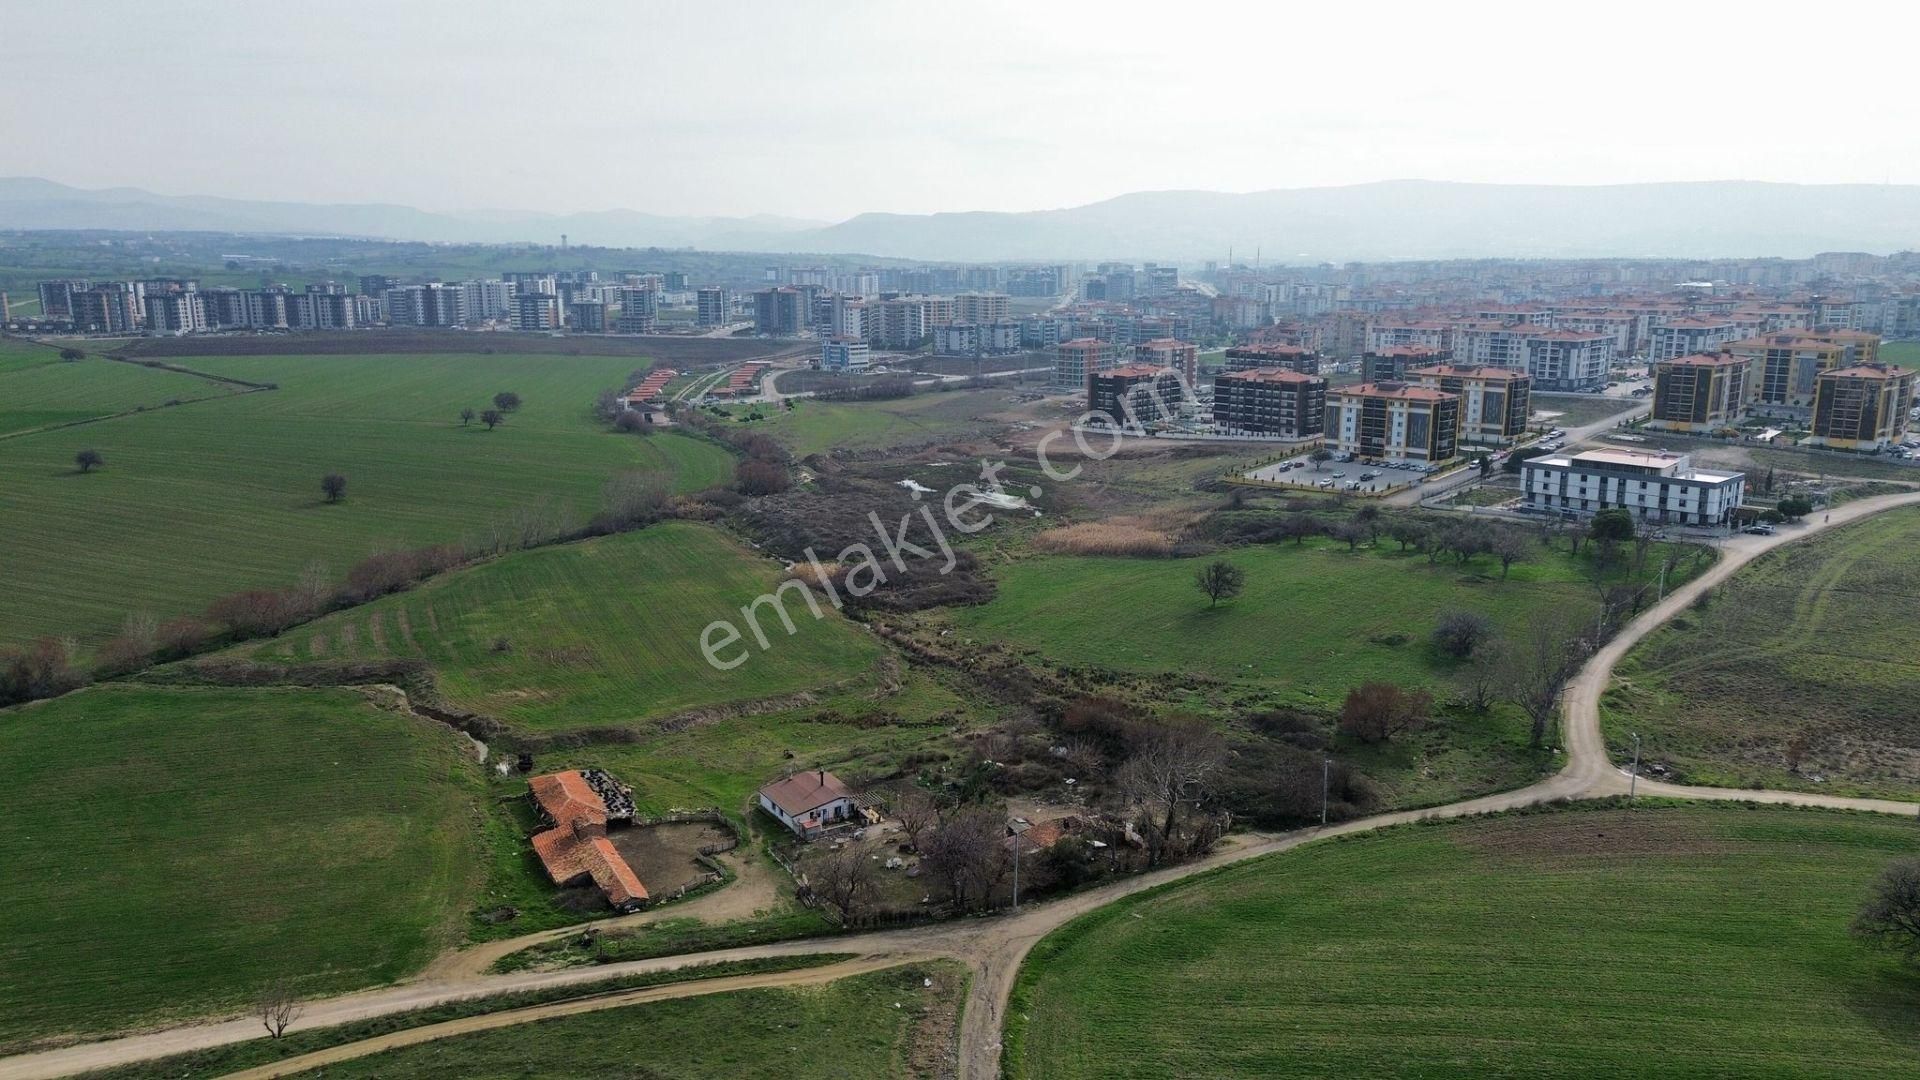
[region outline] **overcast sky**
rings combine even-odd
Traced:
[[[1920,182],[1920,101],[1905,54],[1920,19],[1907,5],[1548,5],[1203,3],[781,2],[577,4],[328,0],[304,5],[107,0],[71,4],[6,0],[0,19],[0,175],[34,175],[74,185],[307,201],[398,202],[437,210],[630,208],[670,214],[776,214],[836,220],[861,211],[1018,210],[1076,205],[1131,191],[1180,188],[1244,191],[1401,178],[1556,183],[1745,179],[1809,182]]]

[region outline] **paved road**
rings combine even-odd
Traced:
[[[458,973],[309,1003],[295,1029],[327,1026],[477,996],[595,981],[614,976],[676,969],[700,963],[831,951],[857,953],[863,971],[934,957],[959,959],[975,973],[961,1023],[960,1076],[968,1080],[993,1080],[1000,1075],[1000,1040],[1006,1006],[1021,962],[1035,942],[1070,919],[1143,890],[1236,862],[1280,852],[1323,837],[1361,832],[1426,818],[1449,818],[1514,809],[1549,801],[1625,794],[1630,779],[1608,756],[1600,729],[1598,703],[1618,660],[1641,639],[1764,551],[1894,507],[1920,504],[1920,491],[1859,500],[1769,537],[1738,535],[1722,543],[1720,562],[1635,619],[1594,655],[1569,684],[1563,700],[1567,765],[1556,775],[1522,789],[1428,809],[1398,812],[1282,834],[1250,834],[1231,837],[1219,850],[1201,861],[1148,873],[999,917],[962,920],[908,929],[556,971],[482,975],[461,964],[436,964],[438,971]],[[249,1017],[155,1032],[0,1060],[0,1080],[37,1080],[261,1037],[258,1022]],[[1716,800],[1745,800],[1916,815],[1920,804],[1785,792],[1703,788],[1640,780],[1638,789],[1645,794]],[[497,1014],[479,1026],[417,1029],[403,1036],[408,1043],[555,1015],[533,1009]],[[650,988],[641,1001],[716,992],[725,980]],[[327,1061],[337,1061],[401,1044],[391,1036],[327,1050]],[[820,979],[825,968],[754,976],[756,986],[795,985]]]

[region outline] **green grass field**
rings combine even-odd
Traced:
[[[179,690],[119,686],[90,689],[44,704],[0,712],[0,757],[10,773],[0,797],[0,1046],[49,1035],[102,1032],[246,1007],[251,992],[273,977],[288,977],[302,994],[337,993],[409,975],[453,939],[481,869],[473,814],[482,785],[464,740],[443,728],[377,709],[344,690]]]
[[[1423,825],[1307,846],[1126,900],[1076,920],[1035,946],[1009,1009],[1008,1074],[1014,1077],[1651,1077],[1920,1076],[1920,976],[1848,938],[1847,925],[1883,865],[1914,850],[1913,822],[1797,809],[1643,807],[1637,810],[1584,809]]]
[[[739,991],[616,1008],[446,1039],[336,1064],[310,1074],[335,1078],[407,1076],[420,1079],[481,1077],[572,1078],[587,1076],[730,1080],[740,1077],[780,1077],[786,1080],[874,1080],[879,1078],[949,1075],[960,1000],[967,982],[963,968],[951,963],[916,964],[850,977],[823,986]]]
[[[0,339],[0,439],[28,432],[136,410],[161,408],[169,403],[228,396],[240,387],[180,372],[153,369],[92,356],[73,362],[60,361],[58,349],[12,339]],[[71,457],[54,465],[72,470]]]
[[[1686,782],[1733,786],[1760,786],[1912,798],[1920,794],[1920,733],[1913,724],[1920,683],[1912,648],[1920,618],[1920,509],[1906,508],[1879,515],[1764,554],[1715,591],[1707,608],[1687,612],[1641,642],[1616,668],[1615,684],[1602,699],[1603,721],[1616,758],[1622,755],[1633,731],[1642,735],[1644,759],[1677,766]],[[1798,772],[1788,770],[1787,747],[1796,734],[1807,739],[1806,756]]]
[[[442,690],[455,704],[532,731],[624,726],[701,706],[718,706],[811,689],[862,675],[883,651],[874,640],[823,604],[824,619],[814,621],[800,598],[788,601],[798,631],[790,637],[770,610],[760,617],[772,645],[728,672],[710,667],[700,651],[701,631],[711,620],[728,619],[745,628],[739,609],[779,582],[780,567],[709,526],[671,521],[641,531],[513,554],[433,579],[416,589],[328,616],[273,641],[241,647],[261,659],[301,661],[395,656],[420,657],[434,665]]]
[[[1562,428],[1586,425],[1629,411],[1646,407],[1646,399],[1616,398],[1588,394],[1552,395],[1534,394],[1531,398],[1533,414],[1552,413],[1559,414],[1551,418],[1551,424]]]
[[[56,633],[95,643],[117,629],[125,615],[139,610],[160,618],[196,612],[217,595],[243,588],[291,584],[316,561],[336,576],[374,550],[475,537],[516,509],[543,504],[583,519],[597,511],[608,476],[627,469],[670,473],[683,491],[705,487],[730,477],[731,455],[710,442],[670,432],[646,438],[607,432],[588,415],[595,393],[624,379],[634,357],[437,355],[224,357],[180,361],[196,369],[280,387],[0,441],[0,550],[8,554],[7,588],[0,591],[0,645]],[[484,408],[496,391],[519,393],[526,404],[496,431],[458,423],[461,407]],[[85,361],[16,373],[59,381],[85,379],[107,361]],[[350,484],[345,502],[326,506],[317,485],[327,472],[343,473]],[[81,448],[98,448],[108,464],[88,476],[74,472],[73,455]],[[109,373],[133,379],[163,374],[116,363]]]
[[[1442,675],[1427,641],[1438,613],[1457,608],[1482,612],[1507,632],[1518,633],[1532,617],[1595,606],[1595,589],[1584,577],[1586,552],[1578,563],[1561,549],[1533,548],[1531,560],[1514,564],[1508,581],[1500,581],[1498,564],[1483,557],[1463,569],[1446,561],[1431,566],[1420,553],[1403,554],[1383,534],[1380,548],[1347,552],[1345,545],[1322,541],[1251,546],[1230,551],[1223,556],[1246,571],[1245,593],[1212,609],[1194,586],[1195,570],[1212,557],[1162,560],[1050,555],[1017,561],[995,570],[1000,588],[989,605],[953,611],[954,624],[983,637],[1028,647],[1055,661],[1138,673],[1193,672],[1232,682],[1257,684],[1287,698],[1324,707],[1339,702],[1351,686],[1374,679],[1415,685],[1435,683]]]
[[[763,404],[758,407],[765,419],[741,426],[770,435],[799,457],[838,450],[873,451],[966,438],[989,431],[993,425],[977,418],[1008,408],[1006,390],[926,392],[904,399],[869,402],[821,402],[796,398],[793,410]],[[733,415],[746,415],[747,408],[736,405],[729,410]]]

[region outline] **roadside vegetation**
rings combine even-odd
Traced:
[[[1101,908],[1043,939],[1029,956],[1008,1011],[1007,1068],[1011,1077],[1427,1075],[1910,1075],[1920,1023],[1920,978],[1895,958],[1850,941],[1848,923],[1888,858],[1912,850],[1910,821],[1779,807],[1583,806],[1412,826],[1320,843],[1212,873]]]
[[[1920,678],[1912,657],[1913,628],[1920,619],[1920,508],[1894,510],[1770,552],[1753,561],[1688,611],[1645,639],[1622,661],[1602,702],[1603,727],[1616,760],[1631,756],[1631,733],[1642,736],[1642,761],[1679,782],[1719,786],[1766,787],[1911,799],[1920,794],[1920,734],[1912,725]]]

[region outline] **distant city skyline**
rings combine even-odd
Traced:
[[[673,215],[779,215],[834,223],[862,212],[1019,211],[1083,205],[1128,192],[1180,189],[1243,192],[1408,178],[1503,183],[1592,184],[1739,179],[1810,183],[1920,183],[1920,102],[1900,84],[1902,33],[1849,34],[1828,85],[1768,79],[1775,56],[1785,44],[1780,25],[1744,9],[1613,4],[1598,18],[1512,5],[1380,10],[1298,10],[1277,5],[971,4],[963,12],[858,2],[819,7],[753,2],[725,8],[601,6],[588,22],[520,3],[330,4],[327,19],[271,19],[242,4],[177,5],[102,0],[85,6],[21,6],[7,12],[0,58],[10,76],[0,119],[8,172],[85,187],[135,186],[165,193],[326,202],[394,202],[440,211],[538,207],[563,213],[623,208]],[[1862,28],[1886,23],[1887,9],[1844,3],[1821,9],[1824,22]]]

